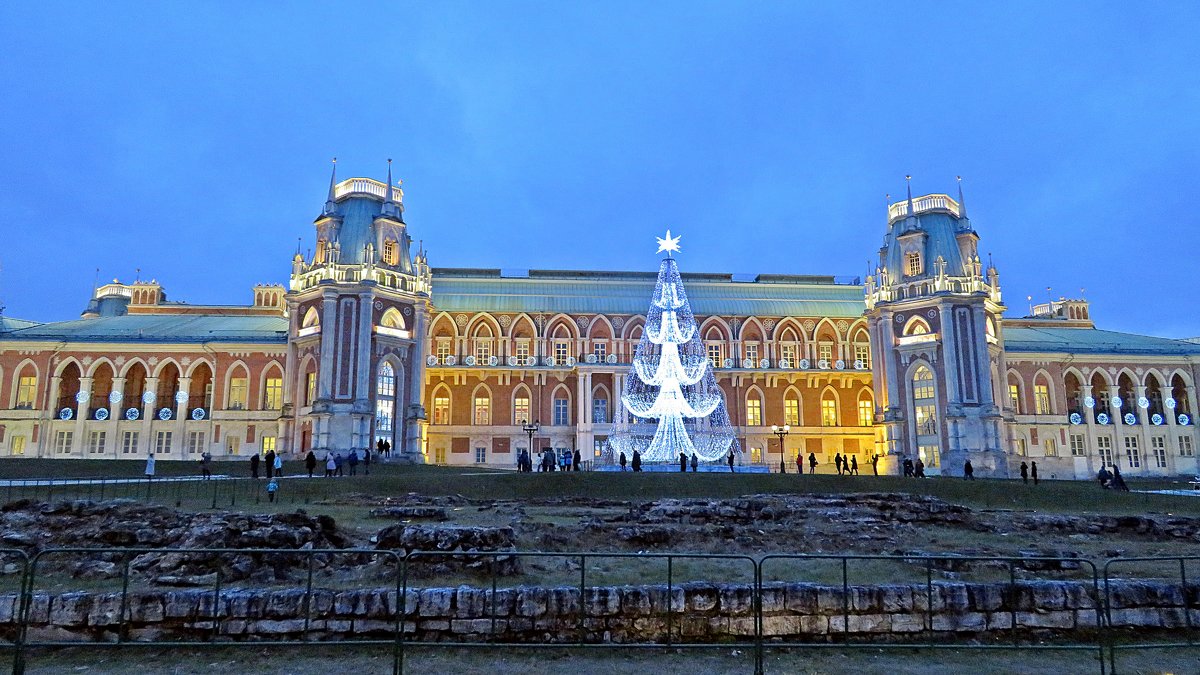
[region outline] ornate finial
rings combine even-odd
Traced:
[[[960,218],[967,219],[967,212],[962,187],[962,180],[961,176],[955,176],[958,184],[958,198],[960,209]]]
[[[658,245],[657,253],[665,251],[670,258],[672,252],[676,252],[680,251],[679,244],[680,235],[673,238],[672,239],[670,230],[668,228],[664,238],[656,238]]]

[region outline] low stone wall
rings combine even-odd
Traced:
[[[755,634],[756,593],[753,585],[690,583],[668,588],[664,585],[585,588],[581,598],[579,588],[516,588],[496,591],[471,587],[407,590],[403,626],[408,639],[423,641],[480,640],[520,642],[567,642],[584,641],[627,643],[664,641],[670,623],[671,639],[689,642],[749,641]],[[936,583],[929,594],[925,585],[891,585],[836,587],[807,584],[765,584],[761,595],[765,639],[822,640],[846,633],[862,637],[927,639],[929,630],[951,637],[983,637],[1011,629],[1015,618],[1018,630],[1066,635],[1097,628],[1097,597],[1090,583],[1047,581],[1015,585]],[[399,605],[395,589],[314,590],[309,601],[304,590],[221,590],[215,617],[213,590],[192,589],[128,593],[126,614],[129,639],[202,639],[216,632],[225,639],[277,639],[302,636],[307,625],[310,639],[345,639],[392,636]],[[29,640],[115,641],[122,604],[121,593],[70,592],[58,594],[35,593],[29,609]],[[1135,629],[1160,629],[1186,626],[1185,593],[1193,625],[1200,625],[1200,586],[1122,581],[1111,583],[1112,626]],[[9,640],[15,634],[18,596],[0,594],[0,634]]]

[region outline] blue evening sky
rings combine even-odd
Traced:
[[[654,238],[668,227],[681,234],[683,271],[861,275],[885,231],[884,193],[902,194],[908,172],[916,193],[953,191],[959,173],[984,252],[993,252],[1012,316],[1027,313],[1026,296],[1086,296],[1101,327],[1179,337],[1200,335],[1195,288],[1200,144],[1200,2],[955,2],[703,3],[693,2],[406,3],[12,2],[0,6],[0,180],[5,196],[0,296],[9,316],[51,321],[78,317],[95,279],[157,277],[172,299],[201,303],[249,303],[254,282],[286,282],[298,236],[312,249],[312,222],[324,202],[330,156],[339,156],[339,174],[383,177],[388,156],[404,184],[410,234],[426,243],[433,266],[621,270],[655,270]]]

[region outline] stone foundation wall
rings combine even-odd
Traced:
[[[497,592],[471,587],[407,590],[403,626],[408,639],[423,641],[482,640],[521,642],[567,642],[584,641],[628,643],[665,641],[669,622],[672,640],[691,642],[748,641],[755,635],[756,593],[753,585],[690,583],[668,588],[664,585],[585,588],[581,599],[578,587],[504,589]],[[925,585],[891,585],[836,587],[807,584],[764,584],[761,600],[765,639],[818,640],[844,633],[895,640],[930,630],[952,637],[984,636],[1011,629],[1015,618],[1018,630],[1067,634],[1097,628],[1097,597],[1090,583],[1047,581],[1015,585],[936,583],[929,594]],[[216,632],[227,639],[277,639],[302,636],[307,624],[310,640],[392,636],[399,605],[395,589],[313,590],[310,602],[304,590],[221,590],[215,618],[213,590],[193,589],[128,593],[126,614],[129,640],[202,639]],[[59,594],[34,593],[29,610],[29,640],[114,641],[121,612],[121,593],[70,592]],[[1111,583],[1112,626],[1135,629],[1186,627],[1190,610],[1192,625],[1200,625],[1200,586],[1128,581]],[[15,633],[19,597],[0,594],[0,636],[10,640]]]

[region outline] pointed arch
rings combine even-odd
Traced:
[[[876,410],[874,400],[874,393],[871,388],[867,386],[864,386],[859,390],[856,401],[857,419],[858,426],[867,427],[873,426],[875,417]]]
[[[842,426],[840,392],[831,385],[826,385],[821,391],[819,396],[820,414],[821,426],[830,427]]]
[[[401,313],[394,307],[390,307],[385,311],[380,320],[379,325],[384,328],[398,329],[403,330],[407,328],[405,319]]]
[[[761,321],[756,317],[752,316],[745,318],[738,334],[738,338],[743,341],[750,340],[761,342],[767,341],[767,332]]]
[[[573,424],[572,403],[572,393],[569,387],[561,383],[553,389],[551,395],[551,402],[552,424],[556,426],[562,426]]]
[[[313,354],[307,354],[300,360],[293,398],[300,407],[307,407],[312,405],[317,395],[317,360]]]
[[[936,371],[931,363],[924,358],[914,359],[906,371],[905,391],[912,414],[913,428],[910,439],[915,443],[914,448],[920,451],[922,444],[916,441],[919,436],[940,436],[940,428],[938,424],[938,405],[939,387],[936,376]]]
[[[449,425],[453,424],[452,408],[453,400],[452,390],[445,382],[441,382],[433,388],[431,395],[431,424],[437,426]]]
[[[743,400],[743,419],[746,426],[764,426],[763,405],[764,407],[765,396],[761,388],[756,384],[748,387],[745,392]]]
[[[489,313],[483,312],[475,315],[468,324],[465,334],[473,338],[481,336],[480,332],[483,327],[487,328],[488,335],[482,336],[493,339],[501,337],[504,334],[499,322]]]
[[[161,360],[152,367],[151,376],[157,378],[161,378],[163,373],[167,371],[169,368],[173,368],[176,377],[182,376],[183,369],[175,358],[169,357]]]
[[[459,338],[459,333],[458,328],[454,319],[449,313],[441,312],[433,320],[430,325],[430,336],[434,338],[444,337],[445,338]]]
[[[902,333],[903,336],[925,335],[933,332],[930,325],[926,320],[919,316],[914,315],[908,319],[904,326]]]
[[[644,331],[645,317],[642,315],[634,315],[628,319],[623,327],[621,335],[622,338],[628,340],[640,338],[640,331]],[[633,335],[636,328],[639,332],[636,338]]]
[[[1082,397],[1083,385],[1086,381],[1083,377],[1080,371],[1073,367],[1069,367],[1064,370],[1063,379],[1063,385],[1068,414],[1073,413],[1078,413],[1082,414],[1083,410]]]
[[[1032,380],[1034,389],[1035,409],[1036,414],[1045,415],[1055,414],[1056,393],[1052,378],[1044,368],[1039,368],[1034,374]]]
[[[710,316],[703,321],[700,325],[699,332],[703,340],[709,341],[718,339],[725,342],[731,342],[733,332],[729,324],[721,316]],[[714,328],[716,333],[720,337],[711,337],[714,333]]]
[[[110,405],[109,397],[113,392],[116,369],[111,361],[105,356],[91,364],[88,375],[91,379],[91,395],[90,410],[95,411],[101,408],[108,409]]]
[[[122,372],[121,376],[124,380],[123,392],[122,409],[141,409],[143,405],[142,399],[146,390],[148,373],[146,365],[139,359],[133,359]]]
[[[536,325],[531,317],[525,313],[521,313],[514,318],[509,330],[509,337],[535,339],[538,335]]]
[[[129,372],[137,365],[141,365],[144,370],[148,373],[150,369],[143,358],[135,356],[131,358],[122,365],[118,373],[118,377],[127,377]]]
[[[524,425],[531,422],[538,422],[540,425],[540,419],[534,415],[533,403],[533,399],[530,387],[525,382],[520,382],[512,389],[512,416],[511,423],[515,426]]]
[[[784,424],[795,427],[801,426],[803,422],[803,398],[800,389],[793,385],[788,385],[783,393],[783,416]]]
[[[300,327],[302,328],[315,328],[320,326],[320,318],[319,313],[314,306],[310,306],[303,315]]]
[[[490,388],[485,382],[481,382],[473,389],[471,397],[472,413],[471,423],[476,426],[490,426],[492,422],[493,394]]]
[[[82,371],[81,364],[76,360],[72,358],[59,365],[57,375],[60,379],[59,386],[59,398],[57,404],[57,408],[75,408],[77,404],[76,397],[81,391],[81,383]]]
[[[73,365],[78,372],[82,375],[84,368],[81,362],[76,357],[67,357],[56,365],[52,372],[53,376],[61,377],[68,366]]]
[[[588,413],[593,424],[602,424],[612,421],[613,409],[615,405],[614,400],[607,385],[601,383],[593,386],[591,393],[592,408]]]
[[[283,405],[283,390],[285,379],[283,366],[278,360],[270,360],[261,370],[258,382],[258,404],[261,410],[281,410]]]
[[[229,410],[246,410],[249,406],[249,389],[250,367],[239,359],[231,363],[225,369],[223,387],[223,403],[222,408]],[[205,407],[205,405],[196,406],[194,400],[199,394],[197,378],[193,376],[190,385],[189,407]]]
[[[824,341],[828,340],[838,344],[842,341],[842,337],[833,321],[828,317],[822,317],[814,327],[811,338],[816,341]]]
[[[88,366],[86,376],[94,378],[102,366],[107,366],[107,367],[114,378],[118,369],[108,356],[101,356],[94,361]]]
[[[606,340],[611,339],[617,335],[610,321],[604,315],[598,314],[593,317],[589,323],[587,331],[587,337],[592,340]]]
[[[1008,388],[1008,394],[1009,406],[1013,409],[1015,414],[1026,414],[1027,405],[1026,402],[1026,389],[1024,379],[1019,372],[1014,368],[1010,368],[1005,379],[1006,384]]]
[[[545,336],[557,339],[578,339],[579,335],[578,327],[572,317],[562,313],[558,313],[551,317],[546,324]]]
[[[38,394],[43,386],[40,370],[35,362],[29,358],[25,358],[15,366],[11,374],[12,380],[11,385],[10,408],[31,409],[39,407],[38,402],[39,398]],[[28,378],[32,377],[32,383]]]

